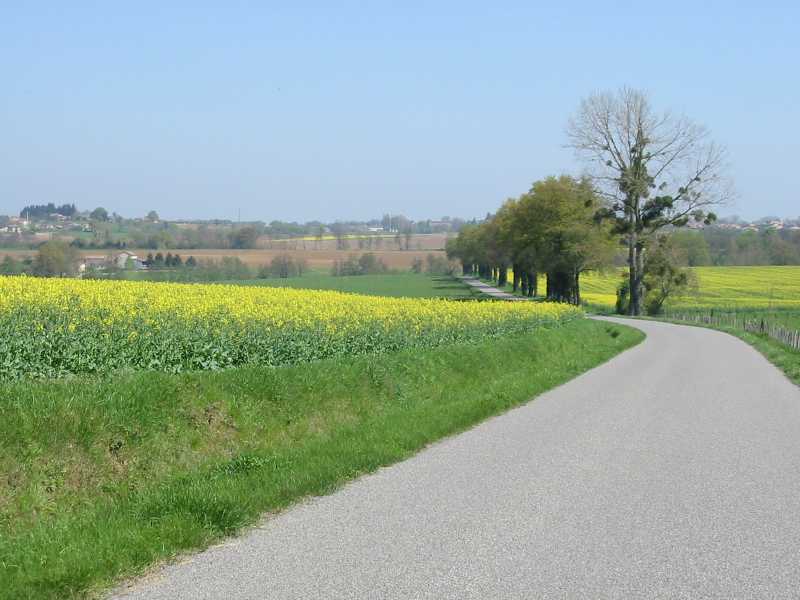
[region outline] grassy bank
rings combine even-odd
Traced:
[[[580,319],[563,326],[483,343],[360,358],[339,359],[292,367],[239,369],[188,374],[136,373],[113,379],[86,379],[6,385],[0,405],[0,598],[79,598],[180,552],[201,547],[257,520],[262,513],[283,508],[305,495],[328,493],[347,480],[410,456],[428,443],[467,428],[576,376],[643,339],[638,330]]]

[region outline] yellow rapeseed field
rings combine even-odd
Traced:
[[[800,309],[800,266],[739,266],[735,267],[692,267],[697,279],[697,288],[682,296],[670,300],[667,306],[671,308],[729,309]],[[592,273],[581,277],[581,292],[583,299],[592,304],[613,307],[616,299],[615,290],[620,281],[622,271],[603,274]]]
[[[280,365],[338,356],[386,352],[409,348],[428,348],[450,343],[475,341],[482,338],[530,331],[538,327],[556,324],[583,315],[579,309],[565,305],[541,303],[456,302],[444,300],[371,297],[328,291],[313,291],[282,288],[14,277],[0,277],[0,378],[53,377],[69,374],[107,372],[122,369],[153,369],[173,372],[251,364]]]

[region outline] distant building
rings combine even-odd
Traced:
[[[132,264],[132,268],[139,270],[146,269],[147,267],[144,262],[135,254],[129,251],[123,251],[112,256],[112,262],[115,267],[121,269],[129,268]]]
[[[429,223],[432,229],[448,231],[452,229],[452,221],[447,221],[438,220],[436,221],[430,221]]]
[[[79,273],[84,273],[88,270],[104,270],[108,264],[108,258],[103,256],[88,256],[83,258],[81,263],[79,266]]]

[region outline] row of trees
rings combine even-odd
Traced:
[[[524,295],[535,296],[539,294],[539,274],[547,274],[545,296],[551,300],[580,304],[580,274],[586,271],[603,268],[611,263],[615,249],[608,225],[593,218],[604,204],[588,178],[576,179],[569,176],[553,177],[534,183],[529,192],[517,198],[507,200],[497,213],[478,225],[466,225],[456,238],[449,240],[446,249],[449,258],[461,260],[464,273],[495,279],[501,286],[506,284],[508,269],[513,273],[513,291],[521,290]]]
[[[77,214],[77,207],[73,204],[65,204],[57,206],[52,202],[47,204],[25,206],[19,213],[19,217],[30,219],[45,219],[52,215],[60,215],[66,217],[71,217]]]
[[[609,265],[619,245],[625,248],[628,275],[622,308],[629,314],[640,315],[644,307],[648,275],[660,271],[679,283],[681,279],[662,263],[673,255],[662,248],[664,233],[695,222],[712,223],[717,217],[709,209],[730,197],[731,191],[725,172],[725,151],[710,140],[707,130],[686,118],[653,111],[646,94],[625,87],[616,93],[595,94],[584,100],[567,127],[568,142],[587,166],[587,175],[579,179],[566,176],[551,177],[534,184],[528,193],[506,202],[497,213],[479,225],[463,228],[457,239],[448,244],[448,254],[462,261],[464,272],[494,278],[504,286],[508,266],[513,268],[513,287],[529,295],[538,294],[538,274],[547,273],[546,297],[551,300],[580,303],[580,273]],[[649,250],[659,260],[648,261]]]
[[[412,262],[411,268],[411,272],[420,274],[424,272],[431,275],[448,276],[452,276],[456,273],[458,266],[456,262],[440,255],[428,253],[424,260],[419,257],[415,257]]]
[[[372,253],[368,252],[358,256],[354,254],[350,255],[344,260],[336,260],[333,265],[330,273],[335,276],[350,276],[387,273],[389,269],[381,258]]]
[[[800,230],[785,229],[779,230],[766,228],[758,231],[752,230],[740,231],[713,227],[697,231],[677,231],[672,234],[673,242],[678,252],[681,263],[690,266],[796,265],[800,265]]]
[[[23,274],[47,277],[56,277],[73,276],[77,273],[80,260],[80,254],[75,248],[64,242],[55,241],[41,244],[35,256],[29,256],[19,259],[7,254],[0,263],[0,275],[19,275]]]

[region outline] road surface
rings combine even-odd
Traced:
[[[116,591],[120,599],[149,599],[428,598],[432,599],[589,598],[797,598],[800,594],[800,391],[753,349],[735,338],[711,330],[644,321],[632,323],[647,332],[648,340],[605,364],[521,407],[429,448],[412,459],[356,481],[333,495],[304,502],[243,535]]]

